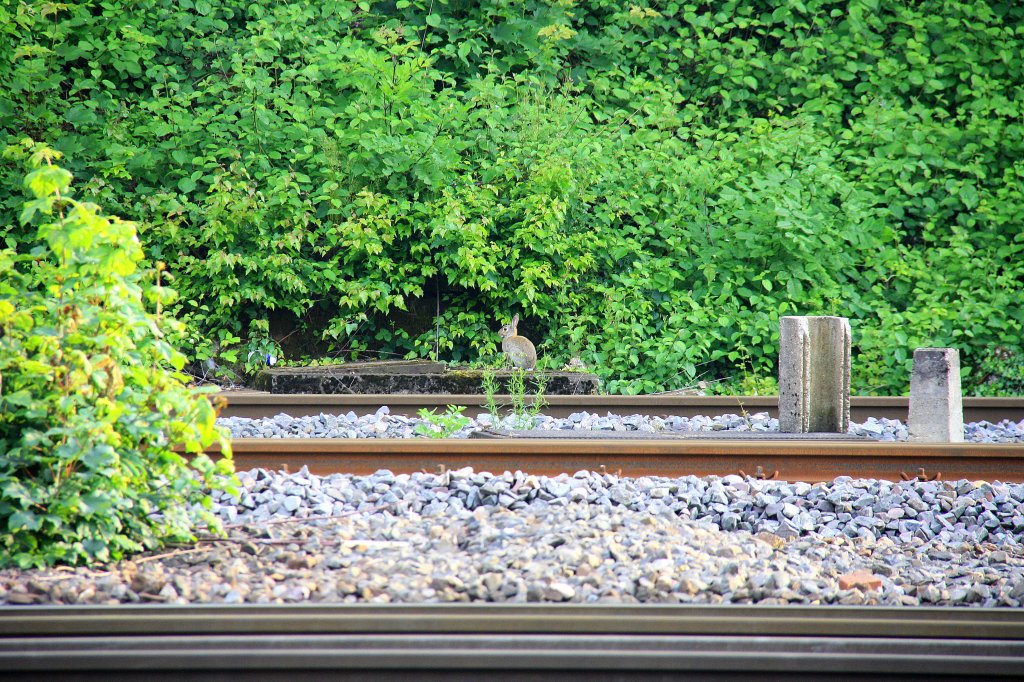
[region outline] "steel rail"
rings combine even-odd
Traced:
[[[795,481],[818,482],[845,476],[894,480],[921,475],[930,478],[1024,482],[1024,444],[933,444],[791,440],[607,440],[585,439],[237,439],[232,442],[233,455],[238,469],[256,468],[297,470],[305,465],[316,474],[344,473],[366,475],[385,468],[397,473],[434,472],[470,466],[478,471],[522,471],[535,474],[555,475],[585,470],[614,472],[625,476],[748,475]]]
[[[269,675],[342,673],[368,680],[372,674],[421,680],[426,675],[460,679],[500,679],[553,673],[578,679],[630,679],[642,674],[691,674],[699,677],[771,673],[782,675],[826,674],[830,677],[897,676],[994,678],[1019,676],[1024,656],[1024,614],[1016,610],[938,608],[725,606],[511,605],[482,604],[414,606],[394,605],[258,607],[58,607],[4,608],[0,628],[0,669],[9,675],[100,679],[105,676],[169,679],[170,673],[217,678],[252,679]]]
[[[218,393],[228,401],[221,416],[270,417],[284,412],[293,416],[300,416],[353,411],[360,415],[373,413],[386,404],[393,415],[415,416],[421,408],[444,410],[447,405],[464,406],[482,411],[486,410],[484,395],[447,395],[371,394],[362,395],[278,394],[245,390]],[[600,395],[596,396],[546,396],[545,414],[557,417],[565,417],[574,412],[686,416],[765,412],[778,417],[778,398],[773,396],[689,396],[667,395],[623,396]],[[1018,421],[1024,419],[1024,397],[1002,398],[964,397],[963,402],[965,422],[988,421],[994,423],[1007,419]],[[859,423],[870,417],[907,420],[908,397],[886,397],[852,396],[851,401],[851,419]],[[498,396],[499,401],[509,402],[506,396]]]
[[[1024,610],[1004,608],[733,605],[487,604],[376,604],[228,605],[12,606],[0,607],[0,638],[65,635],[70,636],[155,635],[201,634],[212,635],[253,634],[431,633],[596,634],[665,634],[779,636],[848,636],[1024,640]]]

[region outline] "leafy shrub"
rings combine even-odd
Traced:
[[[172,292],[139,268],[143,255],[132,223],[101,215],[96,205],[69,197],[71,173],[52,163],[60,154],[26,140],[22,153],[30,153],[33,169],[24,180],[33,197],[20,216],[26,224],[41,215],[35,246],[20,255],[9,247],[0,252],[0,453],[0,563],[24,567],[56,563],[107,562],[166,541],[192,539],[192,524],[200,521],[217,528],[215,517],[194,505],[210,503],[201,490],[231,471],[229,441],[215,425],[215,411],[207,399],[183,387],[179,373],[185,358],[170,345],[164,331],[178,326],[158,311],[170,301]],[[215,464],[202,450],[217,443],[228,456]],[[180,447],[192,455],[191,463],[175,450]]]
[[[996,396],[1008,394],[1024,395],[1024,357],[1005,348],[997,348],[987,357],[980,360],[977,367],[975,381],[977,395],[986,396]]]

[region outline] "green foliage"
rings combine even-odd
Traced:
[[[189,359],[241,366],[251,354],[430,356],[463,363],[494,354],[497,322],[519,311],[524,332],[555,365],[578,356],[620,394],[670,390],[693,384],[698,363],[723,376],[740,362],[755,376],[773,375],[780,314],[842,314],[851,317],[855,338],[854,391],[904,393],[914,345],[960,347],[968,391],[987,382],[981,363],[997,348],[1024,351],[1024,306],[1018,305],[1024,264],[1024,129],[1017,100],[1024,77],[1024,7],[1014,3],[936,0],[911,3],[823,0],[784,3],[738,0],[702,4],[564,0],[348,2],[146,0],[54,3],[39,0],[0,7],[0,89],[0,145],[31,135],[66,153],[86,195],[137,221],[148,255],[165,262],[181,296],[169,311],[186,323]],[[35,237],[15,222],[23,197],[0,193],[1,234],[21,253]],[[19,167],[0,164],[0,186],[14,187]]]
[[[977,386],[976,394],[981,396],[1024,395],[1024,358],[1020,353],[1016,353],[1006,348],[996,348],[991,354],[980,361],[977,373],[982,377]]]
[[[422,408],[418,413],[423,422],[416,424],[414,432],[419,435],[431,438],[451,438],[471,423],[471,419],[462,414],[466,406],[453,406],[449,405],[444,413],[438,414],[432,409]]]
[[[132,223],[101,215],[96,205],[70,197],[71,173],[53,163],[60,154],[27,139],[14,156],[29,156],[33,169],[23,183],[34,198],[25,204],[21,221],[37,224],[35,245],[24,254],[8,248],[0,252],[0,453],[0,565],[28,566],[106,562],[172,540],[192,539],[192,523],[201,522],[216,530],[216,519],[197,505],[210,505],[202,490],[231,472],[229,441],[215,425],[215,412],[209,400],[184,386],[178,373],[186,359],[172,347],[166,335],[179,325],[158,311],[170,302],[173,292],[160,284],[159,274],[140,270],[143,254]],[[202,451],[217,443],[228,456],[215,463]]]
[[[740,361],[731,373],[721,379],[711,383],[701,382],[697,385],[706,388],[709,395],[745,396],[761,396],[778,395],[778,382],[776,374],[767,374],[754,371],[749,357],[741,357]]]

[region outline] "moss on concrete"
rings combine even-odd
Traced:
[[[437,371],[419,366],[405,372],[399,367],[391,366],[383,367],[384,363],[354,363],[305,368],[276,368],[263,371],[255,380],[254,388],[276,394],[481,394],[484,370],[456,368]],[[528,394],[535,392],[535,379],[542,377],[546,382],[544,392],[548,395],[592,395],[598,392],[598,378],[589,372],[531,372],[527,374],[526,389]],[[512,371],[495,370],[494,374],[500,392],[507,392],[507,382]]]

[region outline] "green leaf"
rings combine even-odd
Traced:
[[[27,389],[21,389],[16,391],[0,394],[0,401],[12,406],[18,406],[27,408],[33,406],[35,401],[31,392]]]
[[[117,461],[117,453],[110,445],[95,445],[87,451],[81,458],[82,463],[90,469],[97,470],[105,468]]]
[[[52,209],[54,199],[49,196],[25,202],[22,212],[19,218],[20,223],[24,225],[30,223],[37,212],[42,212],[48,214]]]
[[[961,200],[967,208],[972,210],[978,207],[979,201],[979,195],[975,187],[971,185],[964,185],[959,191],[959,196]]]
[[[58,192],[65,193],[70,185],[72,174],[65,169],[55,166],[43,166],[28,174],[25,179],[25,187],[30,190],[38,200]]]
[[[92,124],[96,123],[98,119],[94,111],[86,106],[78,105],[70,108],[65,115],[65,120],[74,125],[78,126]]]
[[[83,514],[104,514],[112,505],[113,501],[110,496],[94,492],[83,495],[80,499]]]
[[[102,562],[109,561],[111,555],[108,543],[102,538],[88,538],[82,541],[82,546],[90,558]]]
[[[8,526],[10,530],[15,532],[25,530],[32,531],[36,531],[40,529],[43,521],[33,512],[25,510],[18,510],[11,514],[8,520]]]

